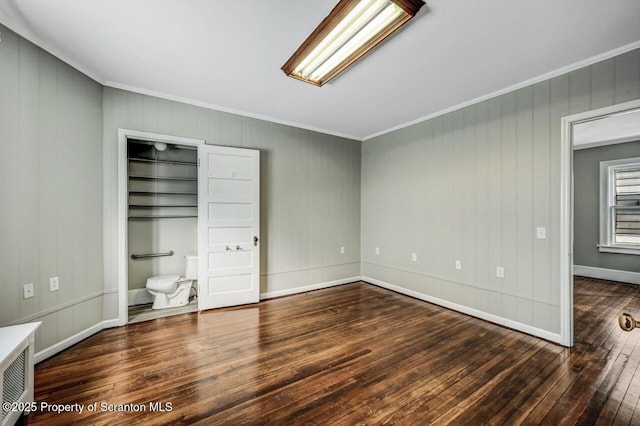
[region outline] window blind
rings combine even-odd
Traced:
[[[615,216],[615,242],[619,244],[636,244],[640,245],[640,167],[632,169],[616,170],[615,175],[616,205],[614,206]]]

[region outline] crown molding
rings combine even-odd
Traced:
[[[260,120],[302,129],[324,134],[340,137],[357,141],[362,141],[361,137],[333,131],[303,124],[245,111],[221,106],[214,104],[181,97],[127,85],[111,81],[105,81],[104,86],[159,98],[214,110]]]
[[[416,119],[369,135],[362,138],[363,142],[410,126],[424,122],[429,120],[470,106],[535,84],[544,81],[563,75],[576,70],[593,64],[625,53],[640,48],[640,41],[636,41],[606,52],[569,65],[541,75],[507,87],[503,89],[475,98],[471,100]]]

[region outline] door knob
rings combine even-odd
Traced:
[[[241,248],[238,244],[236,247],[236,250],[241,250]]]
[[[637,320],[635,320],[633,316],[627,313],[622,313],[619,317],[619,324],[621,328],[625,331],[630,331],[637,327],[640,327],[640,325]]]
[[[224,248],[228,251],[232,249],[228,246],[227,246]]]

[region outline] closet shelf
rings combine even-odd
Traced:
[[[175,204],[167,205],[157,205],[137,204],[130,204],[129,207],[132,208],[159,208],[174,207],[191,208],[198,207],[198,205],[196,204],[191,204],[179,205]]]
[[[169,177],[159,177],[145,176],[135,175],[131,175],[130,174],[129,179],[134,180],[154,180],[175,181],[197,181],[197,178],[193,178]]]
[[[197,187],[197,177],[193,176],[195,170],[189,169],[167,168],[161,172],[161,176],[153,176],[158,173],[155,165],[164,164],[174,166],[180,166],[197,167],[196,156],[171,159],[171,157],[164,159],[145,158],[145,154],[130,152],[128,159],[130,168],[128,177],[129,185],[128,195],[142,197],[138,199],[130,199],[132,203],[128,205],[128,220],[145,220],[191,218],[197,218],[197,205],[196,198],[198,194]],[[149,163],[152,170],[138,170],[132,165],[136,163]],[[149,198],[152,196],[166,196],[166,198],[158,199]],[[190,210],[175,210],[178,208],[188,209]]]
[[[159,160],[140,158],[133,157],[129,157],[128,159],[129,161],[142,162],[156,163],[167,164],[179,165],[192,166],[197,166],[197,162],[180,161],[172,160]]]
[[[151,215],[147,216],[129,216],[128,218],[129,220],[148,219],[154,219],[175,218],[196,218],[199,216],[195,215]]]
[[[196,192],[168,192],[146,191],[129,191],[129,194],[142,195],[183,195],[187,196],[198,195],[198,193]]]

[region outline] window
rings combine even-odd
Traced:
[[[620,160],[604,161],[600,163],[600,239],[599,250],[603,252],[634,254],[640,255],[640,157]]]

